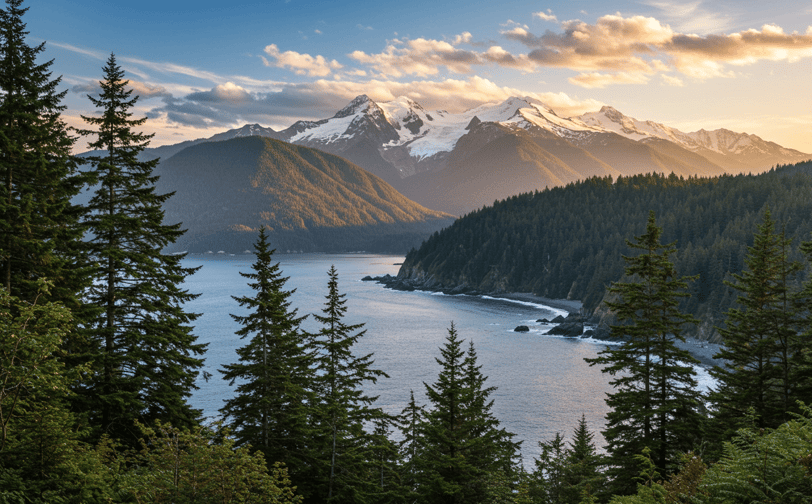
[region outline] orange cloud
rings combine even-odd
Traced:
[[[262,57],[263,61],[266,66],[272,66],[280,68],[290,67],[295,73],[302,75],[306,75],[314,77],[323,77],[328,75],[335,70],[343,68],[336,60],[328,61],[321,55],[314,57],[308,54],[303,54],[292,51],[281,52],[275,44],[271,44],[265,47],[264,52],[275,61]]]
[[[492,65],[516,69],[526,73],[545,67],[565,68],[582,72],[569,79],[573,84],[589,88],[603,87],[614,84],[637,84],[649,82],[653,75],[675,71],[696,79],[733,76],[728,65],[739,66],[750,65],[763,60],[792,62],[812,56],[812,26],[803,34],[788,34],[776,25],[765,25],[760,29],[728,34],[697,35],[680,33],[653,17],[638,16],[626,17],[616,14],[601,17],[593,24],[577,20],[562,22],[560,32],[547,31],[540,36],[530,32],[527,26],[509,22],[502,35],[505,39],[522,44],[530,50],[527,54],[514,53],[499,45],[491,45],[485,52],[457,47],[462,43],[472,44],[472,35],[466,31],[449,42],[429,39],[393,40],[382,53],[372,54],[357,50],[348,56],[362,64],[368,65],[381,75],[397,78],[407,75],[427,76],[436,75],[444,67],[450,72],[460,74],[471,73],[473,66]],[[663,77],[663,82],[670,85],[685,84],[677,77]],[[553,20],[553,14],[549,11],[533,14],[541,19]]]

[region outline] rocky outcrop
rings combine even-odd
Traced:
[[[584,326],[582,322],[565,322],[556,326],[549,330],[547,334],[556,335],[560,335],[568,337],[577,337],[582,335],[584,331]]]
[[[386,273],[386,275],[374,277],[368,276],[362,278],[362,281],[373,281],[383,285],[387,288],[403,291],[418,291],[441,292],[448,295],[457,295],[461,294],[474,295],[482,295],[483,293],[475,289],[471,289],[465,284],[452,287],[445,287],[432,276],[420,275],[415,275],[409,276],[400,274],[396,277]]]

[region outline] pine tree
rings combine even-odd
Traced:
[[[37,58],[45,49],[44,42],[32,47],[26,43],[27,30],[22,18],[28,9],[21,8],[22,0],[6,0],[7,8],[0,11],[0,177],[0,283],[10,295],[31,302],[39,293],[38,281],[43,278],[51,279],[53,286],[46,299],[61,302],[72,311],[78,308],[77,296],[88,280],[80,266],[82,229],[78,224],[83,209],[71,203],[71,197],[77,194],[87,179],[76,172],[75,159],[70,155],[74,142],[60,116],[65,107],[61,102],[67,91],[57,91],[61,78],[51,79],[51,62],[37,63]]]
[[[746,426],[745,421],[751,408],[755,416],[756,426],[774,428],[788,420],[790,412],[798,412],[794,399],[804,399],[795,395],[793,360],[802,355],[795,312],[790,289],[793,275],[801,269],[799,264],[788,259],[789,240],[777,232],[768,207],[745,260],[746,268],[741,274],[733,274],[734,281],[726,284],[740,293],[737,307],[728,310],[725,327],[719,329],[724,345],[715,357],[726,360],[726,365],[714,367],[711,374],[719,381],[718,389],[711,394],[711,399],[716,405],[716,420],[725,440],[729,439],[735,431]]]
[[[273,263],[273,254],[263,227],[255,244],[256,258],[251,273],[241,273],[255,292],[254,296],[233,297],[239,304],[249,310],[248,315],[231,315],[242,326],[236,333],[242,339],[248,338],[248,342],[236,350],[240,362],[224,365],[220,372],[231,385],[237,384],[235,397],[226,400],[221,412],[226,420],[231,422],[238,445],[250,444],[253,448],[263,453],[268,464],[283,463],[289,468],[290,476],[299,493],[306,499],[313,490],[305,478],[314,462],[308,454],[312,449],[311,408],[315,402],[313,391],[312,351],[309,342],[299,326],[305,317],[298,317],[296,309],[291,309],[290,297],[295,291],[283,290],[288,278],[283,277],[278,263]]]
[[[182,266],[182,256],[164,254],[160,251],[183,234],[179,224],[163,225],[164,213],[161,206],[171,195],[157,195],[154,186],[158,177],[152,174],[158,160],[139,162],[138,156],[147,146],[152,136],[135,131],[147,120],[131,118],[138,97],[132,97],[122,71],[112,54],[106,64],[99,97],[88,96],[102,115],[82,118],[97,129],[80,130],[81,134],[94,138],[88,146],[100,153],[86,158],[99,185],[89,203],[86,223],[92,235],[89,245],[94,283],[85,296],[88,303],[98,308],[95,317],[86,324],[90,347],[87,351],[95,366],[95,373],[81,390],[84,402],[79,406],[90,414],[92,424],[100,426],[100,431],[121,439],[137,437],[134,420],[148,423],[158,419],[178,427],[189,427],[196,423],[200,413],[185,402],[195,387],[205,345],[197,343],[190,324],[198,316],[184,311],[183,304],[197,296],[180,288],[186,277],[196,270]]]
[[[375,482],[369,479],[371,456],[368,450],[373,443],[373,437],[364,430],[364,425],[382,417],[383,412],[371,406],[376,398],[364,394],[363,387],[367,382],[375,383],[380,376],[388,376],[383,372],[373,368],[372,353],[357,358],[353,353],[353,348],[364,334],[363,324],[347,325],[344,321],[347,309],[345,295],[338,291],[338,273],[333,265],[328,272],[328,292],[322,314],[314,317],[322,326],[314,341],[317,356],[316,367],[319,377],[316,383],[317,392],[321,399],[318,406],[317,421],[326,444],[319,457],[326,462],[326,473],[316,480],[322,482],[323,490],[315,495],[318,502],[359,502],[375,490]]]
[[[442,358],[435,359],[443,367],[434,385],[425,384],[427,396],[432,408],[426,412],[425,419],[421,429],[423,434],[423,449],[419,455],[418,489],[422,502],[465,503],[474,503],[486,502],[488,494],[487,482],[499,476],[512,476],[512,466],[518,444],[512,441],[513,434],[504,431],[490,411],[492,403],[488,398],[495,388],[484,387],[485,378],[481,373],[472,346],[467,355],[461,348],[462,343],[452,323],[445,345],[440,350]]]
[[[684,341],[681,331],[682,325],[696,320],[678,310],[679,301],[686,296],[687,279],[678,277],[670,257],[676,250],[674,244],[660,244],[662,229],[656,225],[654,213],[650,212],[645,233],[626,244],[642,253],[634,257],[625,257],[628,282],[615,283],[609,290],[619,298],[606,304],[622,323],[611,327],[612,336],[627,338],[621,346],[602,351],[597,358],[586,360],[592,365],[605,365],[602,371],[613,376],[611,383],[616,390],[605,400],[612,410],[607,415],[607,427],[604,435],[608,444],[610,470],[616,494],[634,492],[633,479],[628,476],[636,473],[635,457],[647,447],[652,451],[654,462],[662,475],[673,469],[676,463],[674,456],[690,448],[696,438],[700,424],[698,410],[700,398],[692,365],[698,361],[686,351],[681,350],[675,345],[676,340]]]

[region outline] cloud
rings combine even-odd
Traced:
[[[544,12],[539,12],[533,13],[533,16],[541,19],[545,21],[557,22],[558,21],[556,16],[552,14],[552,12],[549,8],[546,13]]]
[[[621,72],[610,74],[594,72],[590,73],[582,73],[567,80],[572,83],[579,86],[590,89],[595,88],[603,88],[609,85],[620,84],[645,84],[649,82],[649,77],[643,74],[637,73],[631,73]]]
[[[665,74],[661,74],[661,77],[664,84],[671,86],[680,87],[684,87],[684,82],[680,78],[673,76]]]
[[[734,23],[731,15],[706,10],[702,7],[703,1],[699,0],[687,3],[679,1],[653,0],[642,2],[657,9],[665,20],[669,21],[679,30],[689,33],[719,33],[729,28]]]
[[[330,117],[356,96],[364,93],[379,102],[391,101],[401,96],[407,96],[429,109],[440,109],[459,112],[490,102],[502,101],[512,96],[529,96],[548,104],[562,116],[572,116],[600,108],[604,104],[595,100],[580,100],[563,93],[536,93],[498,85],[487,79],[473,76],[466,79],[422,80],[404,82],[376,79],[360,82],[320,79],[313,82],[284,84],[277,90],[266,92],[253,92],[229,83],[189,94],[181,98],[165,98],[162,106],[153,108],[148,116],[186,127],[205,129],[216,127],[231,127],[248,122],[255,122],[281,129],[300,119],[315,120]]]
[[[159,85],[154,85],[130,79],[128,81],[128,88],[133,91],[133,96],[137,96],[142,99],[169,97],[173,95],[164,87]],[[98,81],[93,81],[72,86],[70,90],[77,94],[98,96],[101,91]]]
[[[315,57],[308,54],[303,54],[291,51],[280,52],[278,48],[275,44],[271,44],[265,47],[264,52],[276,61],[271,61],[263,56],[262,59],[266,66],[272,66],[280,68],[289,68],[299,75],[307,75],[313,77],[323,77],[330,74],[334,70],[342,68],[341,64],[334,60],[328,62],[323,56],[319,55]]]
[[[421,38],[415,39],[391,40],[383,52],[376,54],[368,54],[362,51],[354,51],[347,56],[363,64],[368,65],[384,76],[399,77],[406,75],[428,76],[438,74],[441,66],[454,73],[464,74],[471,72],[471,66],[484,63],[479,53],[474,51],[460,49],[455,46],[464,43],[470,43],[472,37],[470,33],[466,32],[455,37],[451,42]]]
[[[176,74],[188,76],[212,82],[220,82],[223,80],[222,76],[212,72],[205,71],[182,65],[164,62],[156,62],[130,57],[119,57],[118,60],[122,62],[151,69],[158,72],[166,74]]]
[[[663,50],[674,58],[674,68],[687,75],[702,78],[727,75],[723,70],[725,64],[740,66],[751,65],[761,60],[795,62],[812,56],[812,26],[804,34],[794,33],[786,34],[780,26],[767,24],[759,30],[752,29],[726,35],[710,35],[703,37],[696,35],[675,35],[668,43],[663,45]]]
[[[626,17],[616,14],[600,17],[594,25],[576,20],[562,23],[562,32],[547,31],[541,35],[532,34],[526,27],[515,26],[501,33],[505,38],[522,44],[530,49],[529,54],[519,56],[525,70],[531,63],[540,67],[555,67],[572,69],[583,73],[570,79],[572,83],[586,87],[601,87],[614,83],[644,83],[655,73],[675,70],[687,76],[699,79],[733,76],[727,65],[741,66],[754,64],[764,60],[794,62],[812,56],[812,26],[804,34],[796,33],[787,34],[777,25],[765,25],[759,30],[752,29],[734,33],[702,35],[678,33],[655,18],[640,16]],[[500,54],[500,58],[488,58],[489,62],[510,66],[514,64],[510,54]],[[697,4],[690,6],[687,12],[697,9]]]
[[[80,54],[91,57],[95,59],[105,61],[110,55],[99,51],[81,48],[70,44],[55,42],[48,42],[47,46],[53,46],[61,48],[75,53]]]

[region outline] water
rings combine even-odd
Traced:
[[[523,441],[522,450],[526,466],[539,454],[538,441],[551,439],[558,431],[568,439],[583,413],[600,446],[604,443],[600,434],[607,409],[603,398],[612,389],[598,367],[588,367],[583,358],[596,356],[605,346],[596,341],[542,335],[546,327],[535,322],[539,318],[551,319],[564,312],[550,307],[469,296],[446,296],[423,292],[405,292],[389,290],[372,282],[361,282],[362,277],[396,273],[403,256],[296,254],[274,256],[288,278],[287,289],[297,289],[291,300],[300,315],[321,312],[327,292],[327,270],[334,264],[339,274],[339,290],[347,295],[348,310],[345,322],[349,324],[364,323],[367,332],[354,349],[357,354],[374,353],[375,366],[389,375],[368,387],[368,392],[379,397],[376,405],[390,413],[400,413],[407,403],[411,389],[419,403],[426,404],[423,383],[435,383],[440,368],[436,361],[452,321],[462,339],[473,340],[487,385],[495,387],[493,412],[505,428]],[[188,256],[184,266],[202,266],[199,272],[187,279],[186,288],[202,296],[187,305],[188,310],[203,314],[196,322],[195,333],[201,342],[209,343],[204,369],[213,375],[207,383],[201,379],[190,402],[208,417],[216,417],[225,399],[233,395],[232,389],[217,371],[224,364],[238,361],[235,349],[245,343],[233,334],[239,327],[228,314],[245,314],[230,296],[253,295],[239,272],[251,272],[252,255],[220,255]],[[318,325],[309,317],[302,327],[316,332]],[[530,333],[515,333],[512,328],[522,324],[531,327]]]

